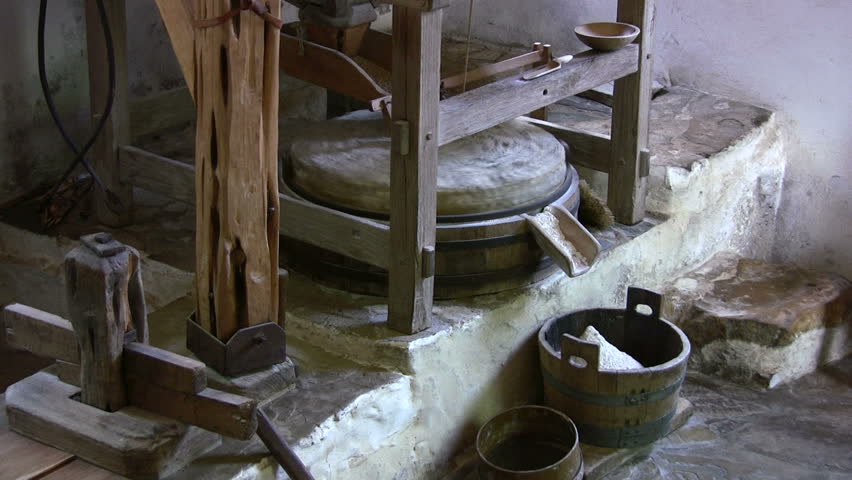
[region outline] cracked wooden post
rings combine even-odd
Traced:
[[[238,330],[269,322],[278,322],[279,301],[278,268],[279,213],[277,168],[279,72],[279,30],[251,11],[244,11],[225,23],[207,28],[196,28],[194,45],[195,63],[194,88],[197,110],[196,153],[196,247],[197,325],[222,342],[227,342]],[[194,14],[197,19],[210,19],[224,14],[232,7],[230,0],[196,0]],[[272,16],[281,18],[281,2],[266,2]]]
[[[83,246],[74,249],[65,257],[65,269],[68,309],[80,350],[81,382],[81,402],[113,413],[127,404],[122,366],[122,355],[128,332],[135,329],[135,341],[147,343],[147,323],[139,255],[137,251],[116,241],[107,232],[82,237]]]

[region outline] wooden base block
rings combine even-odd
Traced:
[[[221,441],[219,435],[133,407],[127,407],[112,413],[86,405],[73,398],[79,393],[80,389],[62,382],[55,376],[45,372],[39,372],[11,386],[6,392],[6,407],[10,428],[18,433],[77,456],[96,465],[127,477],[159,479],[168,476],[196,458],[219,445]]]
[[[247,374],[231,377],[224,376],[208,366],[207,371],[207,380],[210,387],[226,392],[254,399],[262,404],[274,399],[296,387],[297,367],[291,359],[287,357],[286,361]]]

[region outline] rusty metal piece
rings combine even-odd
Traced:
[[[576,426],[567,416],[550,408],[539,406],[522,406],[505,411],[488,421],[479,431],[476,441],[476,449],[480,460],[479,475],[480,480],[581,480],[584,475],[583,461]]]
[[[202,361],[218,372],[226,376],[236,376],[284,362],[286,358],[286,334],[284,330],[278,323],[270,322],[239,329],[225,344],[201,327],[195,320],[194,312],[187,320],[187,348]]]
[[[314,478],[304,464],[287,443],[278,433],[273,424],[261,409],[257,409],[257,421],[258,419],[257,432],[258,436],[266,446],[290,478],[294,480],[314,480]]]

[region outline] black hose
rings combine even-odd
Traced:
[[[75,155],[74,161],[66,170],[59,181],[49,192],[45,198],[45,205],[51,201],[60,185],[70,176],[78,164],[82,163],[93,179],[106,195],[108,207],[113,210],[122,208],[120,198],[106,187],[85,157],[103,130],[113,107],[115,95],[116,71],[114,45],[105,8],[102,0],[96,0],[101,25],[103,30],[108,62],[108,90],[107,102],[94,132],[81,149],[75,143],[66,130],[58,114],[47,80],[45,53],[45,35],[47,4],[47,0],[40,0],[38,24],[38,49],[39,77],[42,90],[47,106],[55,125],[63,138]]]

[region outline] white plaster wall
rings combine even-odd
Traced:
[[[852,70],[852,1],[840,0],[657,0],[657,77],[666,77],[674,84],[683,85],[768,107],[778,112],[789,139],[788,167],[774,250],[776,259],[852,276],[852,209],[852,94],[849,89]],[[522,3],[515,0],[480,0],[475,2],[473,36],[487,41],[525,45],[535,41],[551,42],[560,50],[575,51],[582,47],[572,35],[576,24],[614,18],[616,0],[536,0]],[[458,0],[446,13],[447,30],[458,36],[466,33],[468,1]]]

